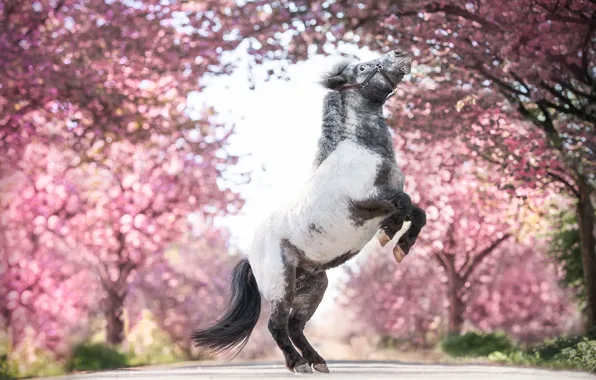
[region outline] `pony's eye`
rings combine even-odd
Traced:
[[[359,68],[359,70],[362,71],[360,72],[365,71],[366,67],[365,69],[365,65],[361,65]]]

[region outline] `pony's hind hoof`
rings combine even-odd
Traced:
[[[299,373],[312,373],[312,370],[309,364],[307,363],[303,363],[305,364],[301,364],[294,367],[294,372]]]
[[[324,363],[320,363],[322,364],[314,364],[313,367],[317,372],[327,373],[331,373],[330,372],[326,364]]]

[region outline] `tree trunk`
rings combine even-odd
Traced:
[[[586,317],[587,315],[587,328],[595,326],[596,310],[596,240],[594,236],[594,208],[590,199],[592,188],[587,184],[583,178],[578,181],[579,197],[577,208],[580,238],[580,245],[584,275],[587,304]]]
[[[465,306],[461,298],[460,292],[461,288],[458,289],[458,287],[451,284],[451,281],[449,284],[449,298],[448,321],[448,335],[460,335],[463,327]]]
[[[462,279],[455,269],[455,257],[452,255],[446,255],[449,259],[447,260],[448,290],[447,289],[449,302],[448,313],[448,335],[460,335],[461,333],[464,321],[464,317],[465,305],[462,299],[462,292],[464,283]]]
[[[7,308],[5,308],[2,314],[5,322],[5,326],[7,334],[7,338],[9,339],[7,349],[7,355],[10,355],[14,350],[17,344],[16,332],[12,325],[12,312]]]
[[[107,289],[107,299],[105,311],[106,323],[106,335],[107,343],[111,345],[120,345],[124,339],[124,328],[123,313],[125,294],[119,295],[111,289]]]

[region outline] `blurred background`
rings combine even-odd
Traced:
[[[324,89],[316,82],[339,59],[369,60],[398,47],[413,56],[413,68],[385,109],[409,195],[428,213],[428,223],[410,255],[398,266],[390,251],[372,240],[357,258],[330,272],[331,284],[321,306],[307,327],[307,335],[326,359],[391,359],[422,362],[468,361],[596,370],[596,214],[596,131],[596,2],[588,0],[467,0],[249,1],[119,0],[0,0],[0,377],[54,375],[74,371],[211,358],[190,345],[190,332],[215,320],[227,300],[230,270],[247,250],[256,226],[308,178],[319,132]],[[239,360],[282,358],[267,330],[268,307]]]

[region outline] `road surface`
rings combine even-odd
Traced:
[[[242,380],[253,379],[296,379],[296,377],[315,377],[319,379],[369,379],[378,380],[382,379],[415,380],[517,380],[589,380],[596,380],[596,375],[581,372],[561,371],[551,371],[534,369],[473,365],[442,365],[412,364],[383,361],[329,361],[329,368],[332,374],[294,374],[289,372],[279,363],[263,363],[210,365],[192,364],[172,367],[134,368],[73,375],[61,378],[68,380],[100,380],[119,379],[142,380],[182,380],[191,379],[195,380],[212,379]]]

